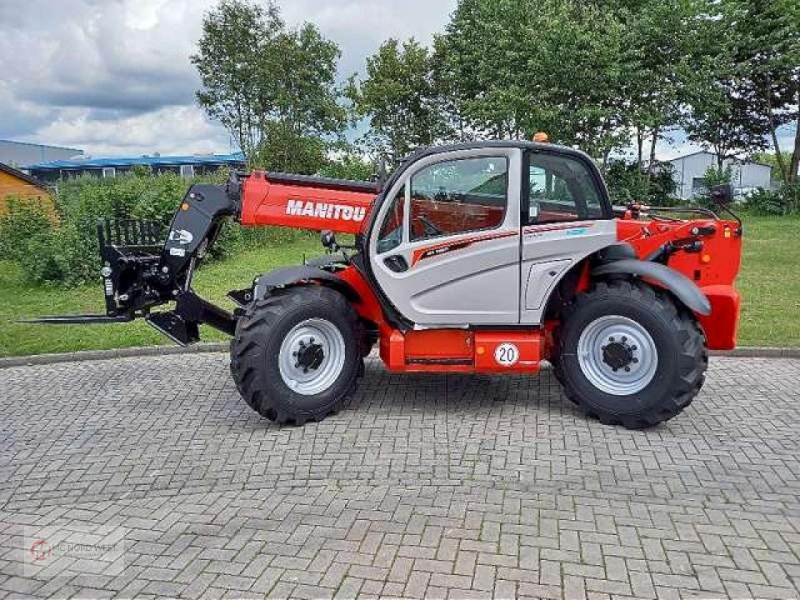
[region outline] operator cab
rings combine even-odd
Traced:
[[[540,324],[547,295],[571,267],[590,254],[616,241],[616,229],[607,193],[594,163],[584,153],[554,145],[525,142],[489,142],[440,148],[417,153],[396,172],[378,200],[367,242],[369,267],[381,293],[404,318],[418,327]],[[494,301],[486,303],[487,294]]]

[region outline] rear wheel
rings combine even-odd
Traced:
[[[703,384],[708,361],[704,336],[692,314],[674,301],[670,295],[643,283],[620,280],[608,283],[600,282],[588,293],[581,294],[565,312],[555,368],[569,398],[591,415],[608,424],[619,424],[632,429],[651,426],[674,417],[692,402]]]
[[[317,285],[289,288],[252,303],[237,324],[236,334],[231,344],[231,371],[239,391],[250,407],[269,419],[279,423],[302,424],[310,420],[318,421],[339,409],[353,391],[362,362],[360,351],[360,325],[355,312],[342,294]]]

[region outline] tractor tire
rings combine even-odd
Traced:
[[[231,372],[239,392],[250,407],[261,415],[279,424],[301,425],[309,421],[319,421],[338,410],[355,391],[357,375],[364,372],[360,346],[361,332],[358,317],[348,301],[339,293],[323,286],[307,285],[276,291],[263,299],[252,302],[238,321],[234,338],[231,343]]]
[[[670,419],[679,413],[691,403],[703,385],[708,362],[708,355],[704,335],[692,313],[675,301],[671,295],[639,281],[615,280],[597,283],[590,291],[579,295],[565,311],[557,351],[556,376],[563,384],[568,398],[577,404],[589,415],[606,424],[621,425],[629,429],[642,429]]]

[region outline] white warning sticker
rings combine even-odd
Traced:
[[[510,367],[517,363],[519,359],[519,350],[517,346],[511,343],[502,343],[496,347],[494,354],[495,361],[500,365]]]

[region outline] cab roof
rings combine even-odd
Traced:
[[[463,150],[486,148],[518,148],[524,150],[545,151],[574,156],[594,162],[589,155],[580,150],[566,146],[547,142],[537,142],[526,140],[476,140],[478,141],[461,142],[452,144],[436,145],[420,148],[409,154],[403,162],[415,160],[421,157],[441,153]]]

